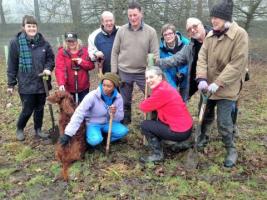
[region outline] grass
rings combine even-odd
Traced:
[[[240,112],[238,118],[238,123],[240,131],[240,136],[237,140],[237,145],[239,156],[237,166],[232,169],[227,169],[222,166],[225,154],[225,150],[216,130],[215,124],[210,134],[211,140],[209,144],[200,155],[199,169],[192,171],[186,170],[183,165],[188,152],[174,152],[166,150],[166,159],[163,163],[143,165],[139,162],[139,158],[145,151],[142,145],[142,137],[138,126],[143,116],[138,110],[134,109],[134,122],[129,126],[130,132],[128,136],[120,142],[111,145],[110,154],[107,158],[104,153],[104,146],[86,153],[84,160],[74,163],[70,169],[70,181],[66,183],[56,178],[60,175],[61,166],[54,160],[54,147],[34,138],[33,125],[31,118],[26,128],[26,139],[23,143],[15,140],[15,125],[20,109],[20,102],[17,94],[11,97],[0,95],[0,118],[1,122],[0,127],[1,132],[0,139],[0,199],[13,199],[17,200],[40,199],[149,199],[179,199],[183,200],[192,199],[257,199],[267,199],[267,188],[266,184],[267,178],[267,127],[266,123],[267,117],[267,92],[266,85],[267,63],[253,63],[251,70],[252,79],[246,83],[240,98]],[[198,96],[195,96],[190,102],[188,106],[195,120],[196,119]],[[45,131],[51,127],[48,109],[45,113],[44,126]],[[135,108],[142,96],[137,90],[134,99]],[[0,93],[5,95],[5,81],[0,81]],[[5,76],[5,68],[0,66],[0,79]],[[92,88],[97,81],[92,77]],[[11,102],[12,106],[7,109],[6,104]]]

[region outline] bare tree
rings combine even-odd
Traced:
[[[2,0],[0,0],[0,14],[1,20],[1,24],[6,24],[6,22],[3,8],[2,4]]]
[[[263,18],[267,16],[267,12],[266,5],[264,5],[264,0],[244,0],[242,1],[236,2],[235,7],[235,8],[237,11],[236,15],[243,23],[243,27],[247,30],[248,30],[250,26],[253,19],[258,18]]]
[[[81,3],[80,0],[70,0],[70,5],[72,16],[73,24],[77,25],[77,28],[81,22],[81,12],[80,7]]]
[[[38,0],[34,0],[34,11],[37,22],[40,23],[41,21],[40,16],[39,1]]]

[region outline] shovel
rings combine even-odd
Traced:
[[[51,117],[52,127],[48,132],[52,142],[54,144],[56,143],[59,137],[59,130],[58,126],[55,125],[55,121],[53,112],[52,105],[50,104],[48,104],[50,115]],[[43,73],[40,73],[39,76],[42,77],[45,90],[46,96],[47,98],[49,95],[49,91],[47,82],[48,78],[48,76]]]
[[[198,122],[196,132],[194,135],[194,145],[193,149],[190,149],[188,153],[185,165],[187,169],[196,169],[198,165],[199,161],[199,156],[197,148],[199,136],[201,135],[201,129],[204,116],[208,99],[209,98],[211,94],[209,93],[207,93],[201,92],[202,103],[201,106],[198,118]]]
[[[113,117],[113,114],[110,114],[109,126],[107,139],[106,148],[106,157],[109,153],[110,145],[111,134],[112,128]]]

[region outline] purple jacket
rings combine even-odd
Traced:
[[[87,94],[79,105],[76,109],[70,121],[66,127],[65,130],[65,134],[71,136],[75,135],[75,134],[79,128],[84,119],[85,119],[87,125],[91,123],[98,124],[103,124],[108,123],[109,117],[108,107],[101,98],[101,92],[99,86],[97,89],[92,91],[88,94]],[[123,100],[120,94],[118,93],[115,100],[113,104],[117,109],[115,114],[113,120],[114,121],[118,122],[122,120],[124,116],[123,105]]]

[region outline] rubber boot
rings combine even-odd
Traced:
[[[17,129],[16,132],[16,136],[17,140],[21,141],[25,140],[25,138],[24,134],[23,129]]]
[[[35,131],[36,137],[44,138],[44,139],[48,138],[49,135],[42,132],[41,129],[36,129]]]
[[[204,124],[204,122],[201,129],[201,133],[198,137],[197,142],[197,147],[198,149],[202,149],[207,146],[209,139],[209,135],[208,137],[207,133],[210,132],[211,124]]]
[[[233,136],[234,135],[230,134],[227,136],[223,136],[223,141],[225,145],[227,153],[225,158],[224,165],[226,167],[230,168],[234,166],[235,166],[238,156],[233,140]]]
[[[239,136],[239,130],[236,124],[234,124],[233,133],[234,138],[238,138]]]
[[[159,162],[163,160],[164,159],[163,150],[160,142],[158,138],[156,137],[146,137],[148,141],[148,145],[151,151],[151,152],[148,156],[144,156],[140,157],[140,161],[144,163],[151,162]]]
[[[127,106],[125,106],[124,109],[124,118],[122,122],[124,125],[127,125],[131,123],[131,107]]]
[[[183,151],[188,149],[192,147],[193,147],[194,142],[192,137],[191,135],[188,139],[180,142],[178,142],[166,140],[163,141],[165,145],[166,144],[172,151]]]

